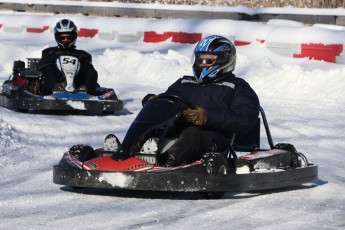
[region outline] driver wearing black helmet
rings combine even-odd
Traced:
[[[255,92],[245,80],[236,77],[233,73],[236,63],[236,50],[232,42],[224,37],[212,35],[204,38],[197,43],[194,52],[194,61],[193,68],[194,76],[185,76],[179,79],[168,88],[165,93],[179,95],[187,99],[195,105],[196,109],[187,108],[182,111],[187,124],[178,137],[176,141],[167,151],[165,166],[176,166],[191,163],[202,158],[205,153],[214,152],[223,152],[228,148],[231,139],[234,133],[243,135],[250,131],[255,125],[259,114],[259,101]],[[143,100],[144,105],[148,99],[155,97],[149,93]]]
[[[44,85],[43,93],[46,95],[52,94],[52,90],[59,90],[64,89],[70,92],[81,90],[86,90],[89,94],[98,95],[102,92],[98,92],[99,86],[97,82],[98,78],[98,74],[92,64],[92,58],[90,54],[85,51],[76,49],[75,43],[78,37],[77,28],[73,21],[67,19],[63,19],[58,21],[54,29],[54,33],[57,46],[47,48],[42,51],[42,56],[39,63],[39,70],[41,70],[44,78]],[[72,68],[74,74],[71,78],[70,85],[68,77],[63,72],[64,67],[70,69]]]

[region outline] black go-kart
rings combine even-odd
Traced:
[[[188,100],[176,95],[161,94],[157,98],[148,101],[132,123],[122,143],[119,142],[115,135],[110,134],[105,138],[104,147],[95,149],[87,145],[76,145],[64,154],[58,165],[54,165],[53,176],[54,183],[73,187],[119,189],[132,190],[155,191],[201,192],[211,198],[221,198],[226,191],[237,192],[244,192],[278,188],[312,182],[318,178],[318,166],[308,161],[305,155],[297,151],[292,144],[282,143],[274,145],[265,114],[262,108],[255,128],[247,136],[234,136],[226,152],[214,152],[206,153],[203,158],[190,164],[174,167],[164,167],[164,161],[166,157],[166,151],[172,146],[178,135],[178,128],[184,119],[181,115],[182,108],[187,106],[195,108]],[[263,122],[270,149],[260,149],[260,126]]]
[[[100,111],[106,114],[111,114],[117,111],[122,110],[124,106],[123,101],[119,100],[114,90],[110,88],[101,87],[97,88],[97,95],[92,95],[88,94],[85,87],[81,87],[78,89],[74,89],[72,85],[67,83],[72,82],[76,71],[71,71],[67,68],[60,70],[64,73],[66,80],[62,86],[54,89],[51,95],[43,95],[44,78],[37,67],[39,60],[38,58],[28,58],[27,68],[24,61],[14,61],[13,67],[13,71],[8,80],[4,81],[0,91],[0,106],[21,112],[27,112],[31,110],[76,111]]]

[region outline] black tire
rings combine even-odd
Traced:
[[[207,199],[220,199],[224,196],[225,192],[205,192],[203,195],[204,198]]]
[[[204,166],[208,174],[217,174],[226,175],[229,173],[229,169],[226,158],[221,154],[219,153],[207,153],[203,156]],[[226,192],[221,191],[219,192],[207,192],[203,193],[203,196],[207,199],[219,199],[223,197],[225,193]]]
[[[104,109],[103,114],[106,115],[113,115],[115,111],[105,111]]]
[[[80,145],[75,145],[70,148],[69,152],[76,157],[79,161],[84,162],[92,159],[98,157],[97,153],[95,151],[91,146],[79,144]]]
[[[279,143],[275,145],[274,148],[275,149],[280,149],[288,151],[292,153],[297,153],[297,151],[295,147],[291,144],[287,143]]]
[[[290,161],[290,167],[295,168],[299,166],[298,159],[298,158],[297,154],[293,153],[292,153]]]
[[[90,160],[94,158],[98,157],[98,155],[94,149],[91,146],[79,144],[80,145],[75,145],[70,148],[69,153],[73,155],[78,161],[83,162]],[[68,168],[72,167],[70,163],[66,161],[65,157],[61,157],[63,158],[59,161],[59,166],[63,168]]]
[[[290,167],[295,168],[299,166],[298,159],[298,154],[296,149],[292,144],[286,143],[279,143],[274,146],[274,149],[281,149],[287,151],[289,151],[291,153],[290,166]]]
[[[18,112],[23,113],[28,113],[29,111],[29,109],[17,109]]]
[[[208,174],[220,174],[224,175],[228,174],[229,170],[229,169],[226,158],[221,154],[219,153],[206,153],[203,157],[203,164]]]

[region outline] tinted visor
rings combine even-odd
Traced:
[[[60,37],[61,40],[68,40],[68,41],[72,39],[72,36],[68,34],[61,34]]]
[[[213,65],[217,62],[218,56],[219,55],[212,54],[200,53],[202,54],[197,54],[195,58],[195,64],[196,64],[200,67],[209,67]]]
[[[71,34],[68,34],[64,33],[62,34],[57,34],[57,39],[60,41],[65,43],[68,42],[72,41],[74,38],[75,37]]]

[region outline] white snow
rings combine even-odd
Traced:
[[[131,191],[104,190],[98,191],[84,189],[74,190],[64,186],[57,185],[52,182],[53,165],[57,164],[66,150],[75,144],[88,144],[94,147],[100,147],[105,136],[110,133],[115,133],[122,141],[131,122],[141,109],[141,99],[148,93],[161,93],[173,82],[184,74],[192,74],[190,59],[194,46],[170,42],[146,44],[142,42],[123,43],[92,38],[80,38],[77,42],[78,48],[88,50],[93,56],[93,63],[99,74],[99,82],[102,86],[114,88],[119,98],[125,102],[125,109],[113,116],[92,116],[49,112],[43,113],[34,112],[27,114],[19,113],[0,107],[0,229],[167,229],[265,229],[345,229],[345,195],[345,149],[344,145],[345,135],[345,65],[334,64],[306,59],[296,59],[279,56],[267,50],[263,43],[255,42],[250,45],[237,47],[237,67],[235,73],[246,80],[256,91],[267,116],[275,143],[283,142],[292,143],[313,162],[319,165],[319,178],[316,183],[269,191],[246,193],[228,193],[220,200],[206,200],[196,193],[135,192]],[[48,31],[38,35],[25,33],[13,34],[0,31],[0,82],[5,81],[11,72],[13,60],[24,60],[28,57],[39,57],[42,49],[54,44],[53,35]],[[263,148],[267,146],[263,129],[262,138]],[[103,178],[118,183],[119,178]],[[122,182],[126,184],[127,178],[123,178]]]
[[[286,14],[309,15],[323,15],[340,16],[344,16],[345,14],[344,8],[339,7],[335,9],[333,8],[294,8],[289,6],[287,7],[258,8],[252,8],[241,5],[236,6],[232,7],[225,6],[197,5],[183,5],[183,3],[187,1],[171,1],[167,0],[167,4],[161,4],[157,2],[151,4],[149,3],[126,3],[114,1],[108,2],[89,1],[87,0],[83,1],[61,0],[28,0],[23,2],[27,4],[47,4],[47,3],[55,5],[83,6],[98,7],[111,7],[141,9],[153,9],[168,10],[191,11],[219,12],[235,12],[244,13],[249,15],[260,14]],[[23,3],[17,0],[2,0],[3,3]],[[208,1],[212,4],[212,0]]]
[[[78,101],[74,101],[71,100],[67,101],[67,104],[73,108],[75,109],[82,110],[86,110],[84,102]]]
[[[132,183],[133,179],[134,178],[130,175],[125,175],[122,173],[112,173],[114,174],[101,173],[100,177],[99,175],[99,180],[100,182],[104,181],[110,184],[114,187],[119,187],[121,188],[127,186]]]

